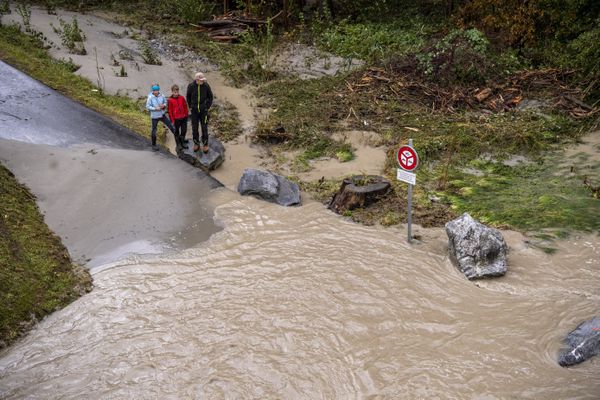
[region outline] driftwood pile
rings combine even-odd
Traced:
[[[459,86],[443,86],[414,74],[372,67],[367,69],[358,81],[346,82],[349,93],[370,97],[375,104],[380,100],[391,98],[425,106],[432,109],[452,112],[462,108],[485,109],[491,112],[501,112],[516,108],[524,99],[551,98],[545,106],[563,111],[575,118],[585,118],[600,112],[600,108],[587,105],[580,99],[583,95],[583,91],[568,85],[567,80],[576,73],[571,70],[549,69],[533,71],[524,71],[482,88]]]
[[[247,15],[234,12],[230,12],[220,16],[215,16],[213,20],[209,21],[201,21],[197,24],[189,24],[194,27],[196,32],[204,32],[213,40],[223,42],[236,42],[242,34],[249,30],[258,28],[268,23],[266,20],[260,20]]]

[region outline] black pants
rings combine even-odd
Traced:
[[[208,113],[204,111],[199,112],[192,112],[191,116],[193,140],[196,145],[200,145],[199,136],[199,132],[198,125],[200,124],[202,132],[202,145],[208,145]]]
[[[185,138],[187,131],[187,117],[180,119],[176,119],[174,124],[175,132],[175,136],[178,137],[183,140]]]
[[[172,124],[170,120],[164,115],[160,118],[154,119],[153,117],[152,122],[152,129],[151,134],[152,146],[156,145],[156,141],[157,127],[159,122],[163,122],[167,127],[175,136],[177,138],[176,134],[175,133],[175,129]]]

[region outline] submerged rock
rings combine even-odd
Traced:
[[[285,206],[301,205],[300,191],[298,185],[279,175],[266,171],[249,168],[245,169],[238,186],[238,192],[243,195],[251,195],[273,203]]]
[[[190,147],[187,149],[178,148],[177,151],[178,157],[192,165],[207,171],[213,170],[219,167],[223,162],[225,149],[222,143],[217,139],[212,136],[209,136],[209,150],[207,153],[203,153],[201,149],[198,153],[193,151],[193,144],[191,140],[188,145]]]
[[[477,279],[489,277],[501,276],[505,274],[507,270],[507,246],[501,234],[498,230],[486,226],[473,219],[468,213],[464,213],[461,217],[447,223],[445,227],[449,240],[449,248],[450,254],[453,259],[458,265],[458,267],[468,279]]]
[[[585,321],[579,325],[576,329],[569,333],[564,340],[566,347],[561,352],[558,357],[558,363],[562,366],[569,366],[581,363],[592,357],[600,354],[600,317],[595,317],[590,320]]]

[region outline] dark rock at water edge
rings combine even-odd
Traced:
[[[201,148],[198,152],[193,152],[193,145],[192,141],[188,142],[189,149],[177,148],[178,157],[183,160],[194,166],[202,169],[206,171],[214,170],[222,164],[224,160],[225,149],[222,143],[217,139],[212,136],[209,136],[209,150],[207,153],[203,153]]]
[[[470,280],[491,277],[501,276],[505,274],[507,270],[507,246],[501,234],[498,230],[486,226],[473,219],[468,213],[464,213],[463,215],[456,219],[447,223],[445,227],[449,240],[449,251],[452,258],[456,263],[463,274]]]
[[[337,193],[332,198],[328,206],[330,209],[339,214],[352,209],[365,207],[377,201],[388,192],[391,186],[390,182],[381,176],[371,175],[355,175],[344,179]]]
[[[243,195],[251,195],[273,203],[285,206],[293,206],[301,204],[300,191],[298,185],[279,175],[266,171],[254,169],[245,169],[238,186],[238,192]]]
[[[558,360],[559,365],[564,366],[569,366],[577,364],[587,360],[592,357],[600,354],[600,317],[596,316],[590,320],[585,321],[579,325],[576,329],[569,333],[564,340],[565,348],[559,353]]]

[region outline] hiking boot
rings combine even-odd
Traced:
[[[204,145],[203,148],[203,153],[208,153],[209,149],[209,146],[208,145]]]
[[[200,146],[197,144],[195,144],[193,148],[193,149],[194,152],[198,152],[200,150]]]
[[[156,152],[159,151],[159,147],[156,145],[152,145],[152,150]]]
[[[184,144],[181,138],[177,137],[175,138],[176,144],[176,150],[178,151],[182,149],[187,149],[187,145]]]

